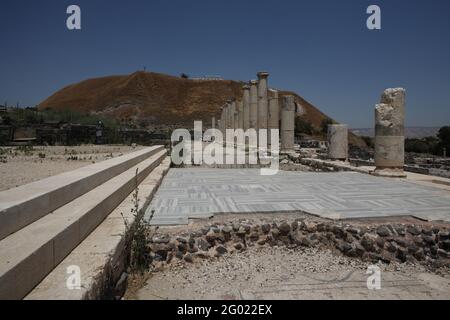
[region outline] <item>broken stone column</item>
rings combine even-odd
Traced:
[[[333,160],[337,160],[346,161],[348,158],[348,129],[347,125],[335,124],[331,124],[333,125],[328,125],[328,145],[329,143],[328,152],[328,157]]]
[[[264,129],[268,129],[268,83],[267,79],[269,75],[267,72],[260,72],[257,74],[258,78],[258,130]]]
[[[404,127],[405,105],[405,89],[401,88],[391,88],[384,91],[381,98],[381,103],[375,106],[375,164],[376,168],[374,174],[385,176],[405,176],[403,171],[404,163]]]
[[[250,88],[248,85],[244,85],[246,86],[243,86],[243,127],[244,131],[247,131],[250,127]]]
[[[253,80],[251,81],[250,82],[250,128],[256,129],[257,131],[258,127],[258,88],[257,90],[258,85],[258,81],[254,80]]]
[[[290,153],[294,152],[294,141],[295,119],[295,105],[294,96],[288,95],[283,97],[282,102],[281,125],[281,130],[280,134],[281,140],[281,153]]]
[[[271,145],[271,131],[269,130],[279,130],[279,97],[278,92],[279,91],[270,89],[268,112],[268,144]]]

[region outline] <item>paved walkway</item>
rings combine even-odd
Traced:
[[[208,169],[193,168],[189,169],[171,169],[164,180],[146,214],[147,220],[151,211],[155,211],[152,225],[174,225],[187,224],[189,218],[203,218],[222,213],[250,213],[305,212],[335,219],[373,217],[413,216],[428,220],[439,220],[450,221],[450,192],[441,189],[400,180],[383,178],[352,172],[324,173],[296,172],[280,171],[276,176],[261,176],[259,169]]]
[[[422,273],[415,276],[408,276],[392,272],[383,272],[380,277],[380,289],[369,290],[367,284],[368,275],[363,272],[359,271],[357,272],[304,273],[297,274],[295,277],[289,278],[272,279],[264,286],[257,290],[245,290],[240,293],[243,300],[276,300],[280,299],[297,300],[376,300],[380,299],[391,300],[446,300],[450,299],[450,282],[446,279],[432,274]]]

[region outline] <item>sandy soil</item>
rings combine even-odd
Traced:
[[[71,147],[57,146],[12,147],[4,147],[0,148],[0,191],[7,190],[13,188],[64,172],[69,171],[91,164],[109,159],[113,157],[117,157],[127,153],[141,149],[142,147],[121,146],[117,145],[112,146],[104,145],[99,146],[95,145],[84,145]]]

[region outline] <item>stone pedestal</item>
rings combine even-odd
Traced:
[[[250,127],[250,86],[246,85],[244,86],[243,87],[243,127],[244,131],[247,131]]]
[[[294,96],[289,95],[283,97],[282,101],[281,124],[281,130],[280,134],[281,140],[281,153],[294,153],[294,141],[295,119],[295,105]]]
[[[250,81],[250,112],[249,116],[250,120],[250,128],[256,129],[257,131],[258,127],[258,90],[257,85],[258,87],[258,81],[254,80]]]
[[[404,127],[405,105],[405,90],[401,88],[386,89],[381,98],[381,103],[375,106],[375,163],[376,169],[374,173],[376,175],[388,176],[392,177],[405,176],[403,169],[404,165]]]
[[[268,110],[269,108],[268,117],[268,142],[270,146],[271,144],[271,131],[272,129],[279,130],[279,116],[280,112],[279,103],[279,98],[278,91],[274,90],[269,90],[269,105]]]
[[[268,85],[267,81],[269,74],[266,72],[260,72],[257,74],[258,78],[258,130],[263,129],[268,129]]]
[[[328,157],[332,160],[337,160],[346,161],[348,158],[348,129],[347,125],[340,125],[334,124],[328,126]]]

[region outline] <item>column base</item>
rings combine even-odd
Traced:
[[[377,176],[383,177],[398,178],[406,178],[407,176],[403,169],[397,168],[376,168],[375,170],[370,172],[372,175]]]

